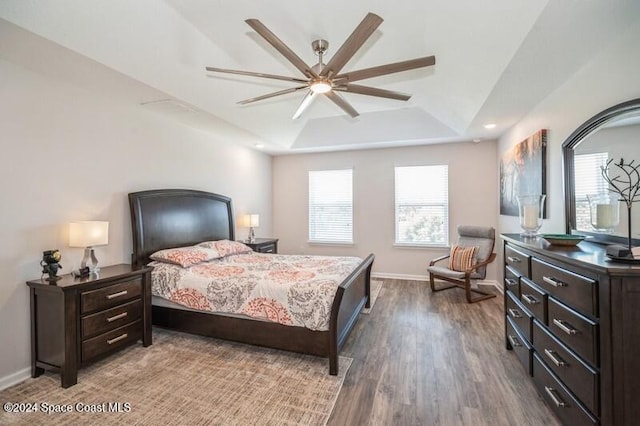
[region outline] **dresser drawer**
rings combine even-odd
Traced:
[[[520,286],[519,277],[517,273],[509,267],[507,266],[504,271],[505,276],[504,281],[504,286],[505,290],[511,291],[518,298],[520,298]]]
[[[506,294],[506,315],[510,318],[524,338],[531,342],[531,329],[532,315],[522,304],[514,294],[509,291]]]
[[[112,307],[120,304],[127,300],[140,297],[142,290],[142,283],[140,278],[131,280],[120,282],[94,290],[83,292],[81,294],[81,310],[82,314]]]
[[[142,338],[142,321],[138,321],[89,339],[82,342],[81,355],[82,362],[88,361],[100,355],[114,351],[131,343],[134,343]]]
[[[507,317],[506,319],[507,325],[507,339],[517,357],[529,375],[531,375],[532,369],[531,368],[532,347],[529,343],[517,330],[511,319]]]
[[[581,402],[593,413],[598,414],[598,396],[599,380],[597,372],[577,357],[570,349],[565,346],[555,337],[550,333],[539,322],[533,321],[533,345],[536,351],[545,362],[549,369],[553,371]]]
[[[138,299],[104,311],[82,317],[81,323],[81,334],[83,339],[103,333],[107,331],[115,329],[125,325],[142,317],[142,299]]]
[[[530,256],[519,251],[510,246],[506,245],[505,248],[505,263],[509,266],[519,275],[527,277],[530,277]]]
[[[531,264],[532,280],[547,291],[551,295],[578,310],[594,317],[598,317],[597,296],[597,282],[591,279],[571,272],[547,263],[533,257]]]
[[[533,375],[534,381],[540,393],[543,398],[561,420],[563,424],[575,426],[582,425],[597,425],[598,421],[581,405],[571,393],[544,364],[540,359],[538,354],[533,354]]]
[[[550,330],[564,343],[583,358],[594,366],[598,366],[598,324],[556,301],[553,297],[549,297],[548,304],[548,325]]]
[[[547,313],[547,296],[544,292],[529,281],[521,277],[520,282],[521,295],[520,299],[523,305],[539,320],[544,323],[546,323]]]

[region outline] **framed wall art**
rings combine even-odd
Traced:
[[[546,155],[547,129],[541,129],[504,153],[500,162],[500,215],[519,216],[517,199],[518,195],[546,195]],[[543,217],[546,217],[546,202],[543,208]]]

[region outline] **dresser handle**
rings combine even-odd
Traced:
[[[529,304],[533,305],[536,304],[540,303],[536,298],[531,295],[523,294],[522,297],[523,300]]]
[[[510,286],[515,286],[517,283],[515,279],[507,278],[505,278],[505,283],[506,281],[507,286],[512,287]]]
[[[117,315],[110,317],[106,319],[107,322],[111,322],[122,318],[124,318],[129,314],[126,312],[124,312]]]
[[[557,394],[555,389],[551,387],[545,386],[545,390],[546,392],[552,400],[557,407],[567,407],[567,405]]]
[[[125,333],[115,338],[106,341],[110,345],[119,341],[127,338],[129,334]]]
[[[522,260],[517,257],[508,256],[507,259],[509,262],[514,263],[520,263],[521,261]]]
[[[521,347],[522,345],[515,336],[513,336],[509,335],[508,338],[509,342],[510,342],[512,347],[514,348],[517,347]]]
[[[543,276],[543,281],[555,287],[566,287],[569,285],[568,284],[562,281],[556,279],[552,277]]]
[[[557,355],[557,353],[549,349],[544,349],[545,354],[555,365],[559,367],[566,366],[568,365],[564,360]]]
[[[507,310],[511,316],[512,317],[517,319],[518,318],[522,318],[522,316],[518,310],[511,308]]]
[[[553,324],[554,324],[559,328],[566,333],[570,335],[574,335],[578,333],[579,331],[571,326],[568,322],[558,319],[553,318]]]
[[[118,297],[123,296],[128,294],[128,290],[124,290],[119,292],[111,294],[106,296],[106,299],[110,300]]]

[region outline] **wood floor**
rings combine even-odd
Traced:
[[[471,305],[467,304],[462,290],[454,289],[432,294],[426,282],[399,280],[384,280],[384,286],[370,315],[362,315],[340,354],[354,358],[328,425],[559,425],[558,421],[538,395],[533,384],[513,353],[505,350],[504,335],[503,300],[501,296]]]

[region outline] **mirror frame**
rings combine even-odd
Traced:
[[[623,114],[635,111],[640,111],[640,98],[621,103],[607,109],[595,115],[585,122],[572,133],[565,141],[562,145],[564,172],[565,219],[566,233],[571,234],[573,230],[577,233],[591,236],[591,241],[606,243],[615,243],[626,244],[628,241],[627,237],[579,230],[575,229],[576,218],[575,203],[574,149],[587,137],[600,128],[602,125]],[[640,244],[639,239],[632,239],[633,244]]]

